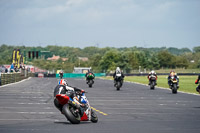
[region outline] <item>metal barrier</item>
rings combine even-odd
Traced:
[[[21,72],[13,73],[1,73],[0,82],[0,86],[3,85],[12,83],[20,81],[29,77],[34,77],[35,76],[34,73],[30,73],[26,70],[22,70]]]
[[[63,76],[63,78],[84,78],[85,76],[85,74],[83,73],[64,73]],[[106,76],[106,74],[104,73],[94,73],[95,77],[99,77]],[[59,74],[56,74],[56,78],[59,78]]]

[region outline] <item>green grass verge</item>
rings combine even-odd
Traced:
[[[180,91],[192,93],[199,94],[196,92],[196,88],[198,86],[194,83],[197,78],[197,76],[179,76],[179,82],[180,88],[177,90]],[[126,76],[125,79],[125,81],[138,82],[136,83],[148,84],[148,81],[147,76]],[[157,87],[160,87],[169,88],[167,80],[167,77],[169,76],[165,75],[163,76],[159,75],[158,78],[157,83]],[[112,79],[113,81],[113,78],[109,76],[108,76],[104,78],[107,79]]]

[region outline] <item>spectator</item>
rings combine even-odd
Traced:
[[[10,72],[14,72],[14,64],[12,63],[10,68]]]

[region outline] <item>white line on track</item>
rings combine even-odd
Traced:
[[[43,105],[43,104],[50,104],[50,103],[17,103],[17,104],[21,104],[24,105],[24,104],[28,104],[28,105],[40,105],[40,104]],[[51,103],[52,104],[52,103]]]
[[[10,107],[0,107],[0,109],[17,109],[17,107],[12,107],[8,106]],[[39,109],[54,109],[56,107],[45,107],[43,108],[39,107]],[[33,108],[37,108],[33,106],[34,107],[19,107],[20,109],[24,108],[23,109]]]
[[[61,120],[53,119],[0,119],[0,121],[53,121],[57,122]]]
[[[0,87],[1,88],[12,85],[20,83],[30,79],[32,78],[30,76],[29,78],[22,80],[18,82],[8,84],[1,86]]]
[[[138,115],[150,115],[148,116],[155,115],[182,115],[182,114],[178,112],[176,113],[163,113],[165,112],[157,113],[150,113],[152,112],[146,113],[141,113],[137,112],[139,113],[133,113],[130,112],[126,113],[107,113],[111,115],[111,114],[114,115],[131,115],[129,114]],[[195,114],[191,114],[191,113],[188,115],[197,115]]]
[[[24,99],[22,98],[26,99],[44,99],[42,98],[47,99],[50,97],[29,97],[25,96],[27,97],[25,97],[23,96],[18,98]]]
[[[42,94],[46,92],[44,92],[20,92],[23,94]]]
[[[0,112],[0,114],[9,114],[7,113],[14,114],[42,114],[40,115],[45,114],[59,114],[59,112]]]

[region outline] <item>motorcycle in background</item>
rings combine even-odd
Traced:
[[[195,82],[195,84],[199,84],[198,85],[196,89],[196,90],[200,95],[200,86],[198,78]]]
[[[150,85],[149,83],[150,87],[150,89],[153,89],[151,90],[155,89],[156,83],[157,78],[156,77],[155,75],[150,75],[152,76],[149,76]]]
[[[91,88],[94,83],[94,75],[91,73],[89,73],[86,78],[87,78],[87,83],[90,88]]]
[[[172,89],[172,93],[175,94],[177,93],[178,87],[178,78],[177,78],[173,76],[170,78],[170,86],[169,84],[171,91]]]
[[[116,83],[114,83],[117,91],[119,91],[123,84],[123,79],[120,73],[119,75],[117,74],[116,73],[115,82]]]
[[[60,79],[64,78],[63,77],[63,71],[60,71],[59,74]]]

